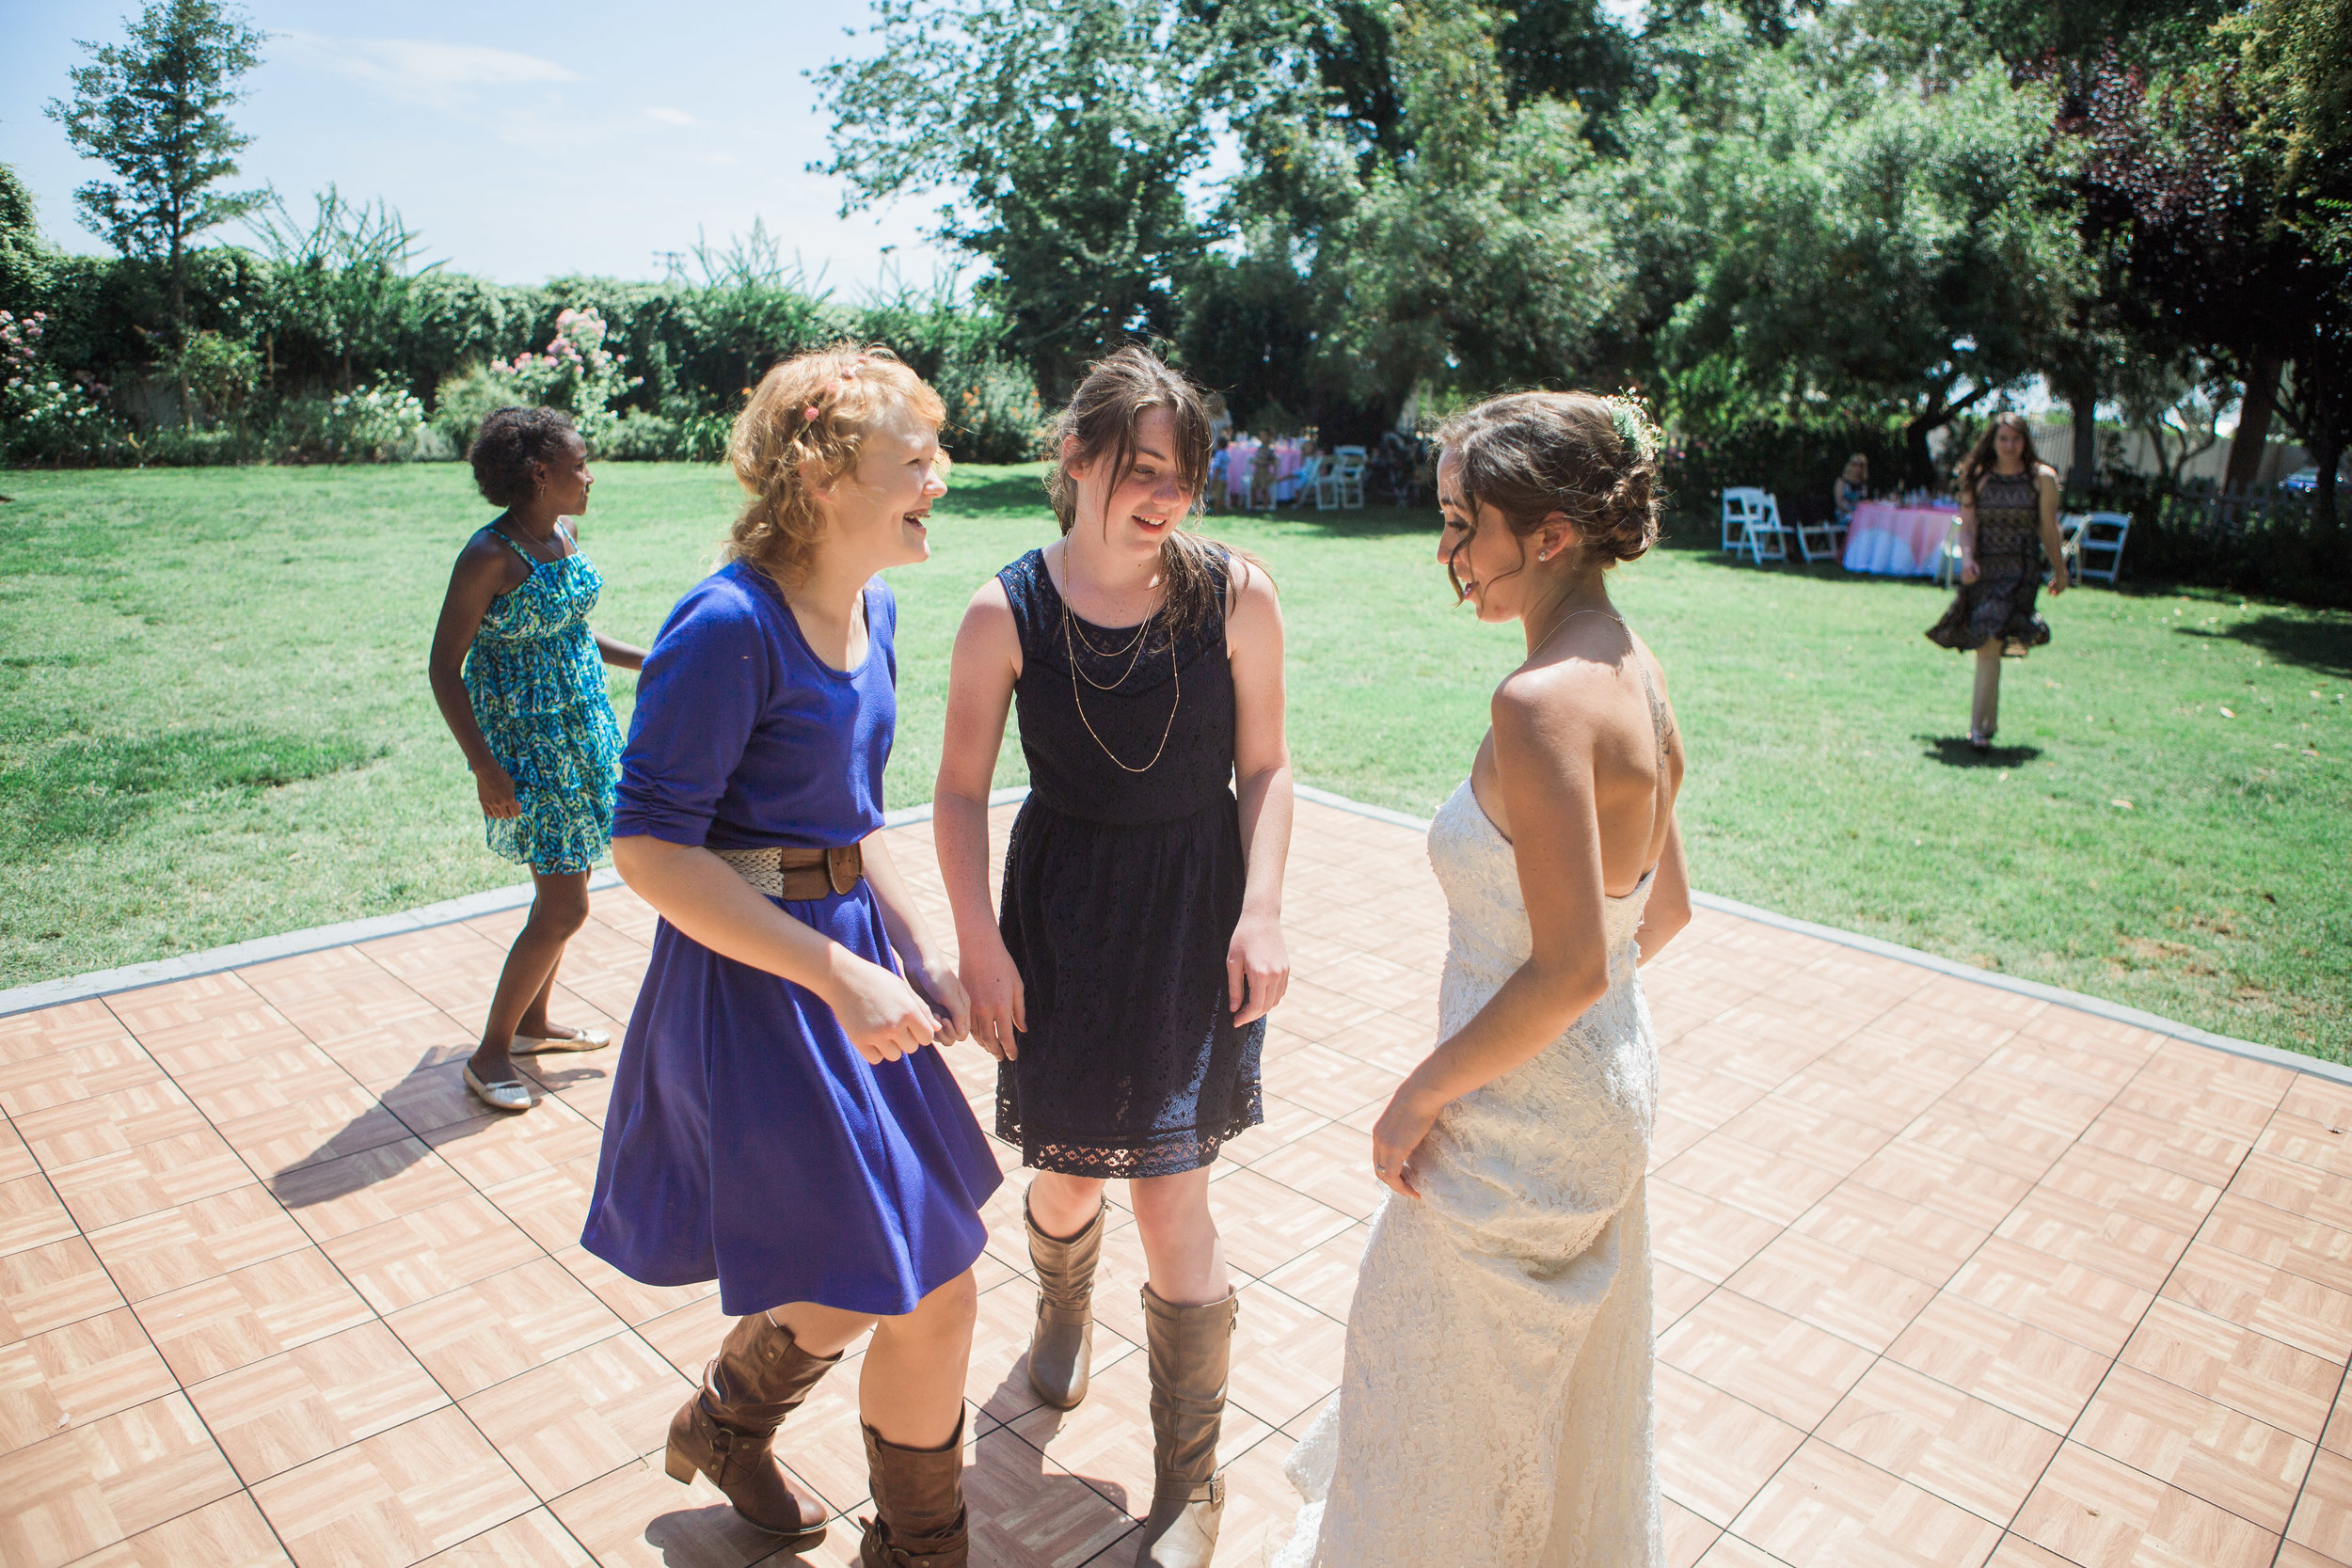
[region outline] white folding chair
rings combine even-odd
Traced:
[[[1288,478],[1278,480],[1276,487],[1278,505],[1303,504],[1311,498],[1319,499],[1319,475],[1329,459],[1319,453],[1303,459],[1299,469]]]
[[[1744,549],[1756,563],[1787,561],[1787,539],[1792,531],[1783,524],[1774,495],[1758,489],[1743,488],[1724,491],[1726,514],[1725,528],[1727,536],[1731,527],[1731,499],[1738,496],[1741,504],[1740,541],[1726,546],[1736,553]]]
[[[1756,562],[1787,560],[1786,536],[1789,531],[1781,523],[1775,497],[1757,487],[1727,487],[1722,491],[1723,550],[1732,553],[1749,553]]]
[[[1318,507],[1360,509],[1364,506],[1363,479],[1368,464],[1368,449],[1359,446],[1337,446],[1323,483],[1317,489]]]
[[[1746,524],[1750,518],[1761,516],[1763,493],[1760,489],[1742,487],[1726,487],[1721,491],[1722,552],[1737,553],[1748,547]]]
[[[2075,559],[2074,575],[2080,580],[2100,580],[2112,587],[2116,582],[2122,556],[2131,521],[2130,515],[2113,512],[2095,512],[2083,515],[2070,543],[2070,553]],[[2094,555],[2103,559],[2103,564],[2092,564]]]
[[[1844,524],[1838,522],[1833,513],[1829,517],[1809,522],[1800,517],[1794,530],[1802,561],[1808,563],[1822,558],[1836,562],[1842,559],[1847,530]]]
[[[1959,543],[1961,522],[1956,514],[1949,526],[1945,540],[1936,551],[1935,579],[1940,586],[1950,587],[1957,581],[1960,573],[1962,554]]]

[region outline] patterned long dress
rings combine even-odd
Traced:
[[[1994,638],[2002,639],[2004,657],[2024,657],[2029,648],[2049,643],[2051,629],[2035,607],[2045,562],[2041,539],[2040,499],[2035,473],[2029,469],[2012,476],[1988,472],[1978,481],[1976,505],[1978,581],[1961,585],[1945,615],[1925,633],[1935,643],[1957,650],[1973,651]]]

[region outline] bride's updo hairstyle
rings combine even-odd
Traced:
[[[725,559],[748,561],[787,589],[799,585],[811,567],[823,522],[811,485],[835,481],[854,468],[865,440],[889,410],[901,409],[934,428],[946,422],[946,405],[935,391],[885,347],[845,342],[782,360],[766,372],[733,423],[727,457],[748,498],[723,552]]]
[[[1554,512],[1567,518],[1587,559],[1605,567],[1642,557],[1660,534],[1659,432],[1640,404],[1629,397],[1539,391],[1510,394],[1487,400],[1443,423],[1436,439],[1455,465],[1462,498],[1474,518],[1480,506],[1492,506],[1521,539],[1538,531]]]
[[[1138,425],[1148,411],[1166,407],[1173,418],[1176,450],[1170,454],[1181,484],[1198,505],[1206,486],[1212,444],[1209,412],[1201,390],[1146,348],[1132,344],[1090,364],[1086,377],[1048,433],[1049,467],[1044,483],[1062,533],[1067,536],[1077,524],[1078,486],[1065,462],[1088,467],[1104,463],[1114,487],[1135,461]],[[1161,544],[1161,569],[1169,634],[1211,623],[1221,607],[1216,573],[1219,549],[1178,522]],[[1065,461],[1065,447],[1074,442],[1074,450]]]

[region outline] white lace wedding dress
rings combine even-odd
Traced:
[[[1658,1568],[1662,1560],[1652,1403],[1651,1258],[1643,1190],[1658,1093],[1658,1055],[1637,974],[1635,937],[1650,887],[1648,879],[1605,907],[1610,990],[1538,1056],[1446,1108],[1414,1162],[1419,1202],[1391,1195],[1375,1220],[1351,1310],[1342,1391],[1287,1463],[1306,1504],[1276,1568]],[[1531,953],[1532,940],[1511,847],[1485,815],[1467,782],[1439,808],[1429,832],[1429,855],[1451,908],[1451,940],[1440,996],[1440,1038],[1461,1029]]]

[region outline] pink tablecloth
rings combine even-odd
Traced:
[[[1252,468],[1261,444],[1253,440],[1231,444],[1227,450],[1226,484],[1232,504],[1238,507],[1247,507]],[[1275,481],[1279,482],[1297,472],[1302,461],[1299,447],[1295,442],[1278,441],[1273,446]]]
[[[1930,577],[1935,574],[1936,558],[1959,515],[1955,509],[1931,507],[1900,507],[1892,503],[1873,501],[1859,504],[1852,515],[1842,563],[1846,571],[1877,575]]]

